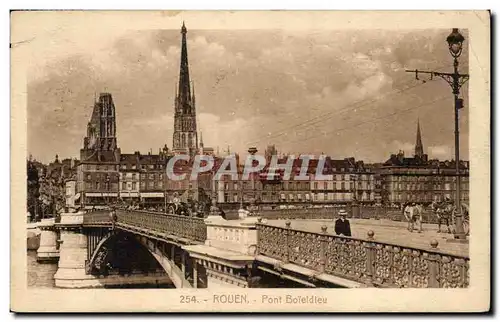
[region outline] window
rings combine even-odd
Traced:
[[[326,190],[327,190],[327,182],[324,182],[323,185],[323,189]]]
[[[163,186],[163,181],[158,181],[158,185],[161,189]]]
[[[159,180],[163,180],[163,174],[160,173],[159,176]]]
[[[148,184],[148,188],[153,188],[154,186],[154,181],[149,181]]]
[[[149,174],[149,178],[150,180],[154,180],[154,174]]]
[[[99,190],[100,188],[100,182],[96,182],[95,185],[96,188],[94,189]]]
[[[91,180],[91,175],[89,174],[87,174],[87,180]]]
[[[318,190],[318,182],[314,182],[314,189],[317,190]]]
[[[146,177],[146,175],[145,174],[141,174],[141,179],[145,179]]]
[[[143,181],[139,183],[141,184],[140,185],[141,189],[145,189],[146,185],[147,184]]]
[[[132,190],[136,190],[136,182],[132,182]]]
[[[124,182],[122,184],[122,190],[126,190],[126,186],[127,184],[128,183]]]

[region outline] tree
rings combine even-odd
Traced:
[[[39,199],[41,203],[43,217],[49,217],[55,216],[64,208],[65,204],[65,184],[61,177],[55,177],[49,174],[47,176],[40,178],[40,195]]]
[[[40,185],[39,181],[38,170],[35,165],[31,158],[27,162],[27,210],[30,214],[30,221],[36,221],[39,213],[39,206],[38,199],[40,195],[39,191]]]

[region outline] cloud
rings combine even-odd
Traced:
[[[438,47],[428,48],[414,56],[401,47],[412,49],[417,44],[425,44],[426,36],[395,32],[353,31],[287,32],[272,30],[222,31],[188,30],[188,51],[191,79],[195,85],[199,130],[203,131],[205,145],[224,149],[231,144],[231,150],[244,153],[250,143],[263,150],[266,144],[276,144],[280,150],[322,152],[345,156],[362,153],[372,160],[385,159],[389,153],[403,149],[412,154],[414,130],[409,131],[407,125],[416,121],[418,111],[386,119],[379,117],[415,105],[423,103],[450,91],[444,86],[418,88],[371,103],[373,99],[401,86],[400,78],[414,80],[402,71],[403,66],[444,59],[431,51],[438,51]],[[171,146],[175,90],[179,74],[180,34],[177,30],[117,31],[97,39],[100,43],[95,45],[88,39],[55,36],[54,43],[61,53],[49,59],[33,57],[32,64],[43,77],[33,77],[28,88],[29,136],[28,144],[35,157],[42,159],[45,154],[52,158],[55,153],[77,151],[81,147],[95,92],[108,91],[112,93],[117,109],[119,145],[125,153],[148,147]],[[444,119],[449,120],[449,108],[420,114],[428,144],[448,144],[454,137],[440,134]],[[444,50],[445,61],[449,63],[448,52]]]
[[[428,147],[429,155],[430,158],[435,158],[443,160],[444,159],[448,159],[452,158],[452,149],[450,146],[442,145],[438,145],[436,146],[432,146]]]
[[[198,130],[203,132],[203,139],[205,147],[212,147],[215,149],[219,146],[221,151],[227,149],[227,146],[230,146],[231,151],[239,153],[245,153],[249,146],[246,145],[252,137],[254,133],[254,131],[258,129],[258,120],[251,118],[246,119],[235,117],[230,120],[224,120],[219,116],[208,113],[201,113],[199,116]]]

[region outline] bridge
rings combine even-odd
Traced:
[[[66,288],[97,287],[142,282],[169,283],[179,288],[333,287],[356,288],[360,287],[399,288],[463,288],[469,286],[469,257],[467,244],[447,243],[428,223],[421,235],[406,231],[401,223],[376,219],[352,219],[353,237],[337,236],[332,231],[332,210],[293,210],[292,218],[305,217],[309,219],[279,219],[287,216],[267,213],[257,217],[225,218],[213,211],[205,219],[148,211],[117,209],[113,219],[108,210],[83,213],[63,213],[58,220],[45,219],[37,225],[41,233],[38,261],[58,261],[58,270],[55,276],[56,287]],[[300,216],[299,212],[309,214]]]

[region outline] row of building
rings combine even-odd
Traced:
[[[160,208],[172,200],[174,195],[179,195],[183,200],[192,199],[197,200],[210,199],[228,207],[237,207],[242,203],[257,201],[261,204],[273,206],[290,205],[343,204],[355,201],[368,204],[399,204],[410,201],[427,203],[453,196],[455,189],[455,169],[454,162],[431,160],[424,154],[419,123],[417,127],[417,139],[414,156],[405,157],[403,152],[392,155],[385,163],[369,164],[350,158],[336,160],[326,156],[323,174],[332,175],[326,180],[316,176],[319,159],[310,159],[308,170],[309,180],[293,180],[300,173],[301,159],[293,160],[292,175],[288,180],[280,173],[271,179],[266,175],[269,169],[268,164],[261,173],[253,174],[248,180],[234,179],[227,175],[215,181],[214,173],[222,163],[222,157],[215,154],[213,149],[204,147],[202,136],[198,134],[196,120],[196,101],[190,78],[187,54],[186,28],[183,23],[181,31],[182,37],[179,81],[174,103],[174,128],[171,151],[166,145],[155,154],[122,153],[117,143],[115,106],[111,93],[101,93],[94,103],[92,115],[87,125],[87,133],[80,151],[80,160],[72,162],[68,171],[72,172],[66,183],[66,200],[68,206],[95,207],[118,201]],[[185,154],[192,157],[198,154],[215,156],[215,170],[198,175],[197,180],[190,180],[189,176],[183,181],[172,181],[167,175],[167,164],[171,157],[180,154]],[[468,200],[468,162],[460,162],[460,170],[463,200]],[[174,168],[176,174],[191,173],[191,162],[177,162]],[[277,154],[275,146],[266,148],[265,154],[268,161]],[[289,158],[283,155],[278,162],[285,163]],[[253,155],[259,151],[252,147],[248,152]],[[239,173],[244,166],[238,161]],[[60,166],[64,172],[66,167]]]

